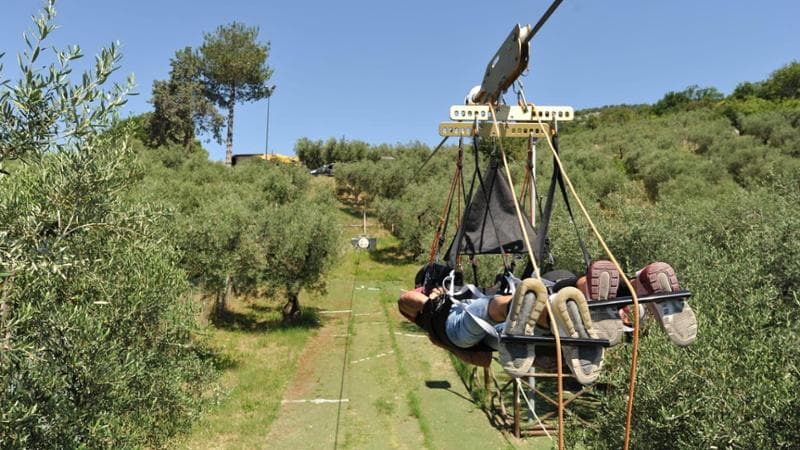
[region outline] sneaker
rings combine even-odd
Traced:
[[[534,336],[534,330],[537,320],[546,307],[547,295],[547,290],[543,283],[537,279],[528,278],[522,281],[516,290],[509,307],[509,312],[504,325],[504,334],[513,336],[526,335]],[[500,341],[498,350],[501,366],[511,377],[519,377],[528,376],[535,357],[535,344],[507,343]]]
[[[587,270],[586,277],[586,290],[585,294],[588,301],[598,301],[616,299],[620,281],[619,272],[611,261],[599,260],[591,263]],[[622,344],[624,333],[622,320],[618,307],[610,307],[594,308],[590,309],[592,321],[599,336],[608,340],[611,346]]]
[[[600,339],[599,335],[593,324],[585,297],[577,288],[571,287],[562,288],[550,301],[561,337],[568,337],[590,339]],[[600,346],[572,346],[564,345],[562,349],[562,357],[577,381],[584,385],[592,384],[596,381],[603,364],[604,348]]]
[[[647,308],[661,325],[673,343],[679,346],[688,346],[696,339],[697,331],[697,322],[695,314],[689,304],[681,299],[650,303],[647,304]],[[639,295],[645,295],[667,293],[680,290],[679,284],[673,268],[667,264],[660,261],[647,266],[638,273],[633,285]]]

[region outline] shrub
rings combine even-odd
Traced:
[[[608,225],[612,247],[624,252],[629,269],[642,266],[655,257],[672,262],[683,284],[695,293],[691,301],[698,318],[700,332],[697,341],[686,349],[674,347],[653,324],[646,328],[641,342],[633,435],[635,446],[646,448],[733,448],[737,447],[790,448],[795,442],[794,430],[798,429],[796,389],[798,372],[794,353],[800,342],[800,334],[792,324],[797,320],[797,243],[798,217],[791,213],[794,204],[762,188],[751,194],[740,190],[712,199],[697,198],[689,202],[664,202],[656,209],[647,210],[624,208],[619,222]],[[630,363],[628,348],[620,348],[608,353],[606,379],[614,388],[604,400],[595,428],[581,430],[582,441],[594,448],[618,448],[621,444],[627,373],[623,368]]]
[[[41,58],[51,51],[41,43],[55,29],[51,22],[55,13],[51,1],[36,20],[36,32],[21,60],[22,78],[15,86],[0,85],[0,162],[16,159],[24,161],[0,179],[0,402],[0,448],[94,448],[156,446],[187,424],[196,410],[200,382],[209,368],[198,356],[190,337],[193,315],[186,301],[185,274],[175,266],[179,257],[169,238],[174,232],[161,210],[127,204],[124,194],[138,178],[125,127],[112,128],[116,110],[124,101],[125,87],[106,92],[101,87],[118,67],[119,55],[115,47],[101,51],[93,71],[84,75],[80,86],[69,83],[69,61],[80,56],[79,48],[57,53],[59,62],[41,70]]]

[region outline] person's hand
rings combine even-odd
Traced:
[[[429,295],[429,298],[436,298],[444,294],[444,289],[440,287],[436,287],[431,290],[431,291]]]

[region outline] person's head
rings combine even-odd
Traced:
[[[422,266],[415,276],[415,288],[423,287],[425,293],[431,292],[434,288],[442,286],[445,279],[447,277],[451,274],[452,270],[449,266],[439,263],[435,263],[431,264],[426,264]],[[454,276],[455,278],[454,283],[459,286],[463,284],[461,272],[455,272]]]

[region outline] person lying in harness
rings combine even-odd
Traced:
[[[563,286],[552,298],[548,300],[548,287],[556,287],[552,281],[529,278],[522,280],[510,280],[509,287],[513,294],[491,292],[500,286],[488,290],[490,296],[469,285],[446,295],[439,282],[434,283],[435,287],[418,286],[415,290],[404,292],[398,300],[398,307],[402,315],[425,330],[433,343],[449,351],[467,363],[487,367],[491,362],[491,351],[498,351],[501,364],[505,371],[515,377],[526,376],[533,367],[535,352],[533,344],[503,342],[499,338],[499,334],[532,336],[542,335],[548,330],[546,308],[546,302],[550,301],[562,336],[579,337],[594,339],[600,338],[593,327],[584,295],[573,286]],[[563,346],[564,360],[579,382],[589,385],[596,380],[602,366],[603,352],[602,347],[585,347]]]
[[[618,273],[609,261],[596,261],[590,265],[587,275],[578,279],[563,276],[563,272],[546,274],[541,282],[537,279],[511,280],[508,287],[513,293],[495,292],[500,286],[488,289],[486,294],[469,284],[449,295],[442,287],[443,276],[423,268],[417,276],[416,289],[404,292],[398,300],[398,307],[402,315],[425,330],[433,343],[449,351],[466,363],[487,367],[491,362],[491,351],[498,351],[501,365],[511,376],[526,376],[533,366],[535,358],[534,344],[504,343],[498,339],[498,335],[541,335],[549,333],[545,302],[549,301],[561,336],[590,339],[608,339],[612,345],[621,344],[624,331],[624,311],[589,310],[586,296],[591,300],[613,299],[621,292]],[[688,345],[696,336],[697,325],[691,308],[682,300],[671,300],[666,302],[647,304],[674,342],[679,345]],[[598,378],[603,361],[604,349],[598,346],[562,346],[563,360],[577,380],[583,384],[591,384]],[[633,281],[637,293],[645,295],[679,290],[679,286],[673,269],[665,263],[654,263],[639,271]],[[548,289],[555,293],[548,297]]]

